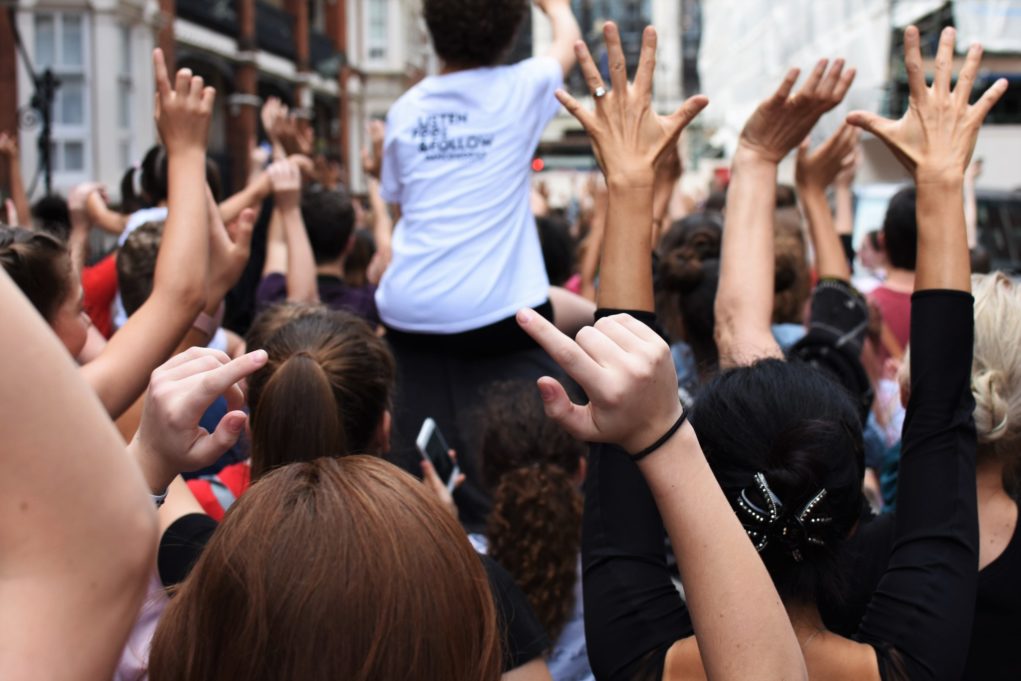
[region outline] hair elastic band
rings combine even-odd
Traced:
[[[636,453],[631,455],[631,459],[636,462],[646,457],[654,452],[667,442],[677,431],[684,423],[688,418],[687,410],[682,408],[682,413],[673,425],[668,429],[664,435],[657,440],[650,446]]]

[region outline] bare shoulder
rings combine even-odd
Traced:
[[[828,632],[804,648],[804,652],[810,680],[854,681],[880,681],[878,661],[875,649],[869,645]]]

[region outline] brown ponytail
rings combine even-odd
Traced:
[[[322,368],[311,355],[302,352],[284,358],[263,387],[257,409],[252,415],[252,477],[257,478],[273,468],[296,461],[309,461],[322,457],[342,455],[347,452],[343,429],[338,412],[338,408],[329,379]]]
[[[72,291],[72,265],[66,246],[58,240],[48,234],[18,227],[0,226],[0,264],[36,309],[48,322],[52,322],[55,315]]]
[[[546,417],[534,385],[521,382],[494,386],[485,406],[484,431],[482,445],[483,477],[492,492],[493,504],[487,527],[490,555],[508,570],[525,594],[550,638],[556,640],[573,610],[581,532],[582,500],[577,479],[586,449]]]
[[[248,401],[251,411],[252,443],[252,475],[254,479],[283,464],[354,453],[377,453],[376,436],[385,411],[389,408],[395,373],[394,360],[385,342],[378,338],[364,321],[348,313],[322,310],[293,320],[277,330],[264,342],[269,358],[267,364],[249,379]]]

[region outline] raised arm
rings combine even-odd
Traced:
[[[368,123],[368,132],[372,149],[362,149],[362,165],[367,181],[367,190],[373,217],[372,229],[376,250],[367,272],[368,281],[374,285],[378,284],[390,262],[392,254],[393,223],[388,207],[382,197],[380,183],[386,127],[384,122],[376,120]]]
[[[4,162],[7,167],[10,198],[14,203],[18,226],[30,228],[32,224],[31,212],[28,197],[25,190],[20,160],[19,148],[14,134],[3,132],[0,135],[0,161]]]
[[[225,223],[229,223],[236,219],[244,209],[257,207],[272,191],[272,185],[267,172],[261,172],[241,190],[226,199],[219,204],[221,217]]]
[[[153,505],[138,469],[127,461],[122,440],[55,335],[5,274],[0,271],[0,361],[3,377],[0,388],[3,475],[0,479],[0,621],[0,665],[5,679],[110,679],[141,605],[155,549],[156,529]],[[64,655],[54,655],[55,651],[73,651],[73,663]]]
[[[766,357],[782,357],[782,353],[771,332],[774,283],[774,242],[773,223],[778,163],[806,137],[819,118],[843,99],[854,77],[854,69],[843,70],[843,60],[837,60],[827,72],[827,60],[822,60],[816,66],[802,87],[791,95],[800,71],[792,69],[774,94],[762,102],[745,125],[733,160],[731,185],[728,190],[719,285],[715,305],[715,334],[721,368],[744,365]]]
[[[561,384],[548,376],[538,380],[547,415],[581,441],[614,443],[633,455],[652,448],[652,453],[639,455],[638,465],[664,520],[680,568],[700,654],[707,677],[713,680],[758,678],[781,679],[807,679],[802,655],[786,612],[768,574],[710,470],[691,426],[684,421],[676,390],[676,378],[668,346],[656,333],[628,315],[612,315],[581,331],[573,342],[532,311],[518,312],[518,322],[584,390],[591,400],[585,407],[572,403]]]
[[[280,235],[284,239],[283,248],[286,252],[286,274],[287,300],[295,302],[319,302],[316,274],[316,262],[301,213],[301,176],[296,164],[288,160],[273,162],[268,171],[274,189],[275,203],[275,212],[279,215],[278,220],[279,231],[271,235],[274,239],[274,264],[280,265]]]
[[[576,43],[579,65],[595,98],[595,111],[588,111],[562,89],[556,96],[587,130],[608,185],[608,212],[603,240],[597,305],[603,309],[654,310],[651,249],[656,163],[677,141],[682,130],[708,103],[708,98],[699,95],[689,99],[670,116],[660,116],[652,110],[651,96],[657,38],[653,27],[645,28],[640,59],[633,85],[627,82],[625,59],[618,29],[612,22],[607,22],[604,32],[610,63],[612,93],[594,95],[607,89],[584,42]]]
[[[68,247],[75,272],[80,273],[85,263],[87,256],[87,244],[91,222],[88,215],[87,205],[88,201],[93,194],[101,194],[103,187],[97,183],[87,183],[78,185],[72,189],[67,198],[70,221],[70,229],[68,237]]]
[[[535,0],[537,6],[546,14],[550,21],[553,35],[552,44],[546,54],[557,60],[561,65],[565,76],[569,73],[576,63],[574,43],[582,38],[581,32],[568,0]]]
[[[896,668],[909,679],[948,679],[961,677],[967,655],[977,586],[978,528],[976,505],[974,403],[970,388],[974,328],[973,300],[970,294],[970,266],[962,194],[963,178],[983,120],[1007,88],[1006,80],[999,80],[972,106],[968,102],[981,59],[981,46],[971,46],[954,89],[950,90],[955,32],[949,27],[941,35],[932,87],[925,84],[917,29],[912,26],[905,30],[905,56],[911,100],[904,117],[894,122],[866,112],[852,112],[847,121],[878,136],[913,175],[917,189],[918,255],[912,311],[911,385],[903,438],[894,547],[888,566],[861,624],[858,637],[886,654],[888,668]]]
[[[807,139],[799,148],[795,175],[799,199],[808,224],[815,253],[817,275],[821,279],[837,279],[845,282],[850,280],[850,266],[834,222],[826,196],[827,188],[834,183],[837,176],[853,158],[854,150],[858,142],[858,129],[844,123],[836,132],[814,151],[810,152]]]
[[[178,71],[175,87],[171,87],[162,53],[158,48],[154,53],[157,86],[157,125],[168,155],[168,213],[155,270],[152,294],[110,341],[99,357],[82,368],[87,381],[91,384],[112,417],[116,418],[143,393],[153,370],[169,357],[205,306],[209,256],[209,236],[205,176],[205,147],[215,93],[187,69]]]

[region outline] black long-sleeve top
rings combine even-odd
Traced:
[[[977,584],[978,538],[975,479],[975,437],[970,380],[973,346],[973,298],[960,291],[923,291],[913,296],[911,397],[905,421],[900,494],[893,547],[889,563],[854,638],[875,648],[883,680],[960,679],[968,649]],[[690,616],[670,577],[664,554],[664,529],[656,505],[636,465],[619,448],[597,444],[591,449],[587,481],[582,544],[586,631],[591,666],[598,680],[660,681],[667,651],[675,641],[693,635]]]

